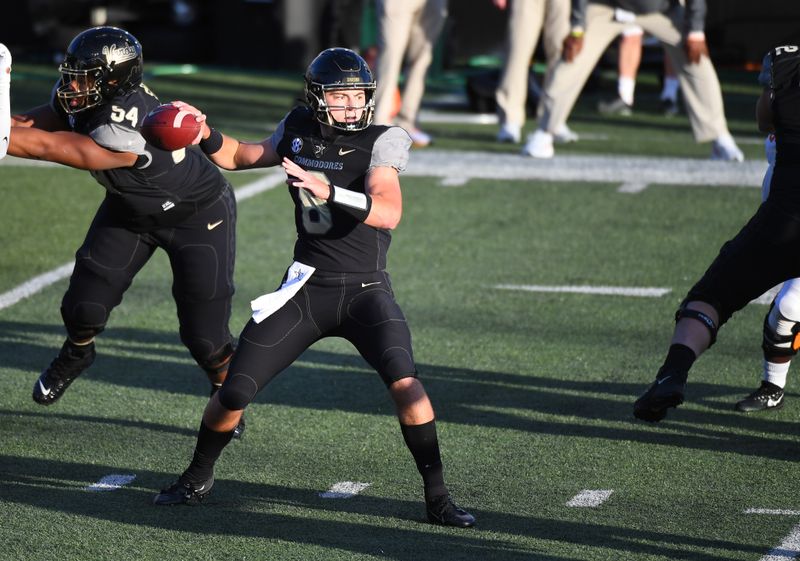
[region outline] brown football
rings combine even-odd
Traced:
[[[171,104],[162,104],[151,111],[145,118],[140,131],[147,142],[161,149],[171,151],[178,150],[191,144],[200,132],[201,124],[197,122],[195,117],[191,112],[179,109]]]

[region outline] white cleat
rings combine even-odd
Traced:
[[[507,123],[503,123],[497,134],[496,141],[502,143],[511,143],[516,144],[521,141],[521,127],[518,125]]]
[[[558,128],[553,135],[555,143],[564,144],[573,143],[579,141],[579,135],[568,127],[565,123]]]

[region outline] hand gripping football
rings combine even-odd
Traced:
[[[147,142],[163,150],[174,151],[190,145],[199,136],[201,125],[192,113],[178,108],[171,104],[162,104],[151,111],[145,118],[140,131]]]

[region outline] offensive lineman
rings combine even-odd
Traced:
[[[196,150],[163,151],[147,143],[138,131],[147,113],[160,104],[157,98],[142,82],[143,62],[141,45],[129,32],[105,25],[85,30],[73,39],[60,66],[61,80],[53,90],[51,102],[14,117],[11,123],[7,153],[17,157],[46,160],[89,171],[107,192],[92,222],[82,246],[78,249],[69,287],[62,300],[61,314],[68,335],[59,353],[33,386],[33,400],[42,405],[52,405],[78,376],[92,364],[96,355],[94,337],[104,330],[112,309],[118,305],[133,279],[159,247],[168,253],[174,277],[172,292],[177,305],[181,339],[210,380],[212,393],[222,385],[233,350],[233,339],[228,327],[234,289],[233,278],[236,208],[232,189],[221,173]],[[9,125],[8,87],[0,89],[0,132]],[[6,74],[12,60],[4,46],[0,55],[0,73]]]
[[[723,245],[717,257],[702,277],[689,292],[676,314],[676,324],[669,351],[653,385],[634,403],[634,416],[649,421],[659,421],[665,417],[668,408],[680,405],[683,401],[688,372],[696,358],[714,343],[719,327],[747,303],[783,281],[800,276],[800,262],[786,257],[795,254],[800,238],[800,186],[798,182],[800,163],[800,85],[796,79],[800,66],[800,46],[787,45],[774,48],[766,57],[770,70],[769,81],[758,100],[756,111],[759,130],[776,135],[776,158],[768,197],[750,220],[733,239]]]
[[[403,437],[423,478],[428,520],[433,523],[462,527],[473,526],[475,519],[452,502],[445,484],[432,406],[419,379],[413,358],[410,333],[404,316],[395,300],[385,265],[392,230],[400,222],[402,207],[398,173],[406,168],[411,139],[400,127],[371,125],[376,84],[364,59],[349,49],[336,48],[323,51],[311,62],[304,77],[308,107],[298,106],[287,114],[270,137],[258,143],[242,143],[208,127],[201,112],[188,106],[203,123],[201,148],[218,165],[228,170],[283,165],[294,206],[297,235],[293,263],[288,269],[279,290],[252,301],[253,315],[241,334],[226,382],[210,401],[204,413],[192,462],[174,484],[154,497],[155,505],[195,503],[206,497],[214,485],[214,465],[230,438],[244,409],[266,385],[317,340],[335,335],[349,340],[380,375],[395,403]]]

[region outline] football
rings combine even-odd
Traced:
[[[180,109],[171,104],[162,104],[151,111],[145,118],[140,131],[147,142],[163,150],[174,151],[189,146],[198,135],[201,129],[201,124],[196,121],[195,117],[191,112]]]

